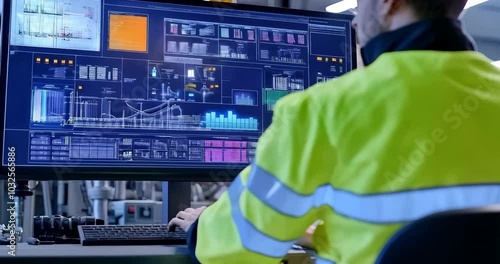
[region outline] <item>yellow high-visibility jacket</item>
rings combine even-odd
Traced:
[[[277,104],[272,125],[259,140],[255,162],[241,173],[227,192],[216,203],[205,210],[198,219],[196,256],[202,264],[250,263],[255,264],[277,263],[309,226],[319,219],[325,222],[316,229],[314,240],[319,256],[317,263],[358,264],[373,263],[384,245],[404,224],[435,212],[500,203],[500,77],[500,70],[491,65],[487,57],[472,51],[445,52],[431,51],[403,51],[383,54],[369,67],[348,73],[341,78],[286,97]]]

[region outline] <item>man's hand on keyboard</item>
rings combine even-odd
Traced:
[[[169,223],[169,226],[177,226],[183,230],[187,232],[192,224],[197,220],[200,215],[206,208],[205,206],[196,209],[190,208],[187,209],[178,213],[176,217],[172,219]]]

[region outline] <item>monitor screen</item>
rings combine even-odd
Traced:
[[[271,8],[209,3],[181,4],[169,1],[103,0],[12,0],[5,4],[7,13],[4,19],[4,40],[2,74],[2,109],[3,156],[2,163],[5,172],[9,156],[15,155],[16,171],[36,177],[51,178],[63,167],[66,174],[89,173],[107,175],[129,173],[150,173],[160,175],[193,171],[197,174],[203,171],[231,168],[242,169],[254,159],[257,139],[271,123],[275,103],[286,95],[338,77],[356,67],[355,45],[350,16]]]

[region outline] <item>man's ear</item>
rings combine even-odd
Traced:
[[[383,7],[382,13],[384,16],[388,16],[392,15],[401,9],[404,4],[404,0],[383,0]]]
[[[361,54],[361,48],[359,44],[356,45],[357,55],[357,66],[358,70],[360,68],[364,68],[364,64]]]

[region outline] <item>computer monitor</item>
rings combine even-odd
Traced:
[[[15,156],[15,170],[18,178],[41,179],[126,179],[199,181],[214,180],[213,175],[222,170],[234,176],[253,160],[257,139],[271,122],[276,101],[289,94],[338,77],[356,68],[355,37],[351,25],[352,16],[297,10],[195,1],[81,0],[4,0],[1,101],[2,159],[3,178],[9,168],[9,156]]]

